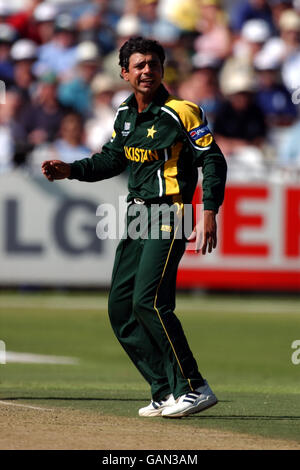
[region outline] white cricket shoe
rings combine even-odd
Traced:
[[[164,400],[160,401],[151,401],[151,403],[147,406],[140,409],[139,410],[139,416],[149,417],[160,416],[161,416],[163,410],[175,404],[175,400],[173,395],[171,394],[166,396]]]
[[[218,402],[217,398],[212,391],[205,379],[205,384],[194,391],[189,392],[179,397],[175,400],[175,404],[164,409],[161,414],[163,417],[174,418],[181,417],[200,412],[213,406]]]

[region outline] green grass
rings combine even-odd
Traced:
[[[176,312],[182,323],[201,372],[208,380],[220,400],[219,405],[201,414],[181,420],[171,421],[177,426],[188,424],[200,428],[208,427],[300,441],[300,365],[294,365],[291,360],[293,340],[300,339],[300,300],[278,297],[178,295]],[[91,294],[2,294],[0,296],[0,339],[4,340],[8,351],[26,352],[75,357],[79,359],[79,365],[8,364],[0,366],[0,399],[13,399],[21,403],[42,404],[92,410],[96,412],[136,417],[138,408],[150,399],[148,387],[127,357],[113,335],[106,312],[106,296]]]

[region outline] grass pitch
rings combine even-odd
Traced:
[[[202,413],[180,420],[176,420],[176,425],[187,424],[200,428],[211,428],[300,441],[300,366],[292,363],[292,342],[300,339],[300,300],[284,297],[178,295],[176,313],[180,319],[202,374],[209,382],[219,399],[217,406]],[[113,335],[107,315],[105,294],[40,294],[30,294],[0,293],[0,339],[4,341],[8,351],[72,357],[79,359],[78,365],[30,364],[8,363],[0,366],[0,399],[33,405],[59,406],[77,409],[87,409],[104,414],[137,417],[137,409],[150,401],[149,388],[131,363]]]

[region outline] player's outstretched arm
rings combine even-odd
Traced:
[[[44,161],[42,164],[42,172],[46,178],[50,181],[53,181],[57,179],[64,179],[69,177],[71,172],[71,169],[70,164],[68,164],[59,160],[47,160],[49,161]]]

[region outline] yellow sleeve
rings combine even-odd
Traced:
[[[164,104],[176,112],[180,119],[186,131],[193,146],[201,150],[209,148],[209,147],[213,141],[213,137],[207,125],[207,122],[203,112],[197,105],[189,101],[180,99],[176,97],[170,96]]]

